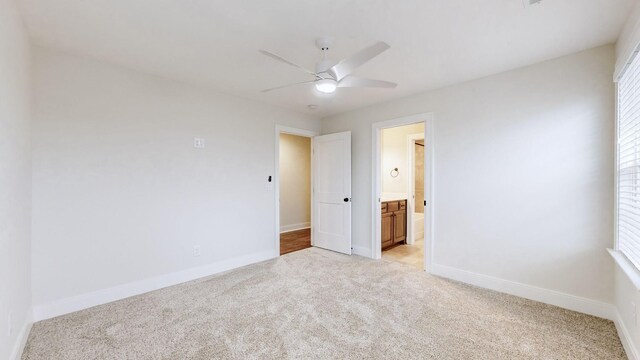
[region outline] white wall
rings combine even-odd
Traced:
[[[280,231],[290,231],[310,227],[311,215],[311,138],[282,133],[280,136],[279,162],[280,178]]]
[[[424,123],[391,128],[383,130],[381,134],[381,158],[382,194],[383,198],[406,198],[408,190],[408,177],[409,173],[408,152],[408,143],[407,136],[413,134],[424,133]],[[399,174],[395,177],[391,177],[391,172],[394,168],[398,168]]]
[[[637,49],[640,42],[640,2],[638,2],[631,13],[622,31],[616,44],[616,54],[615,77],[616,79],[621,74],[630,60],[633,54]]]
[[[33,130],[33,294],[37,318],[71,310],[77,305],[95,303],[101,295],[110,296],[121,291],[124,296],[149,285],[119,288],[102,293],[97,290],[149,279],[167,285],[156,277],[215,263],[229,264],[239,258],[260,259],[276,255],[274,233],[274,192],[266,187],[268,176],[274,176],[275,156],[275,123],[317,131],[320,127],[317,119],[271,106],[132,71],[116,66],[38,48],[34,51],[35,107]],[[206,148],[194,149],[193,140],[195,136],[205,138]],[[194,257],[194,245],[201,246],[201,256]],[[185,279],[181,274],[172,279]],[[85,297],[68,298],[88,293]]]
[[[613,207],[614,89],[612,80],[614,65],[614,48],[605,46],[527,67],[434,91],[408,97],[323,119],[322,134],[351,130],[353,155],[353,246],[370,249],[372,228],[371,210],[372,123],[420,113],[434,112],[434,200],[435,232],[434,263],[450,272],[483,279],[533,293],[547,288],[556,292],[547,293],[571,302],[587,299],[586,304],[608,310],[613,299],[613,263],[605,249],[612,246]]]
[[[31,319],[30,240],[31,185],[30,134],[30,51],[27,36],[17,9],[13,0],[0,0],[0,290],[0,359],[9,359],[17,355],[22,348],[22,344]],[[8,336],[8,327],[13,329]],[[12,319],[9,325],[9,313]]]

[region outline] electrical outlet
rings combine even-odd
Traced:
[[[523,0],[523,6],[526,8],[531,6],[540,4],[543,0]]]
[[[205,148],[205,140],[206,139],[202,138],[195,137],[194,140],[194,148]]]
[[[193,252],[195,257],[197,257],[201,255],[201,249],[199,245],[197,245],[193,247]]]
[[[8,315],[7,324],[7,336],[11,336],[13,332],[12,315],[11,311]]]

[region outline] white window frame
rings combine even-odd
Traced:
[[[640,97],[640,57],[638,57],[638,49],[636,49],[624,68],[616,79],[615,98],[616,113],[615,120],[615,195],[614,218],[614,250],[609,249],[610,253],[620,267],[633,283],[636,288],[640,290],[640,256],[635,256],[635,263],[629,258],[633,255],[628,256],[624,251],[620,249],[620,183],[621,156],[620,149],[620,130],[621,112],[620,82],[625,76],[629,76],[629,71],[635,71],[638,78],[638,97]],[[634,181],[640,183],[640,174],[635,174]],[[637,243],[640,249],[640,234]],[[640,143],[640,137],[636,140]],[[640,207],[640,197],[638,201]],[[634,146],[640,147],[640,144]],[[640,224],[640,215],[638,221]]]

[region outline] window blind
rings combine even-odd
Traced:
[[[617,208],[617,248],[640,270],[640,57],[636,56],[631,62],[618,82],[618,90],[617,175]]]

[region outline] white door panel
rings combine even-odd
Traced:
[[[351,254],[351,132],[338,133],[314,137],[313,143],[314,169],[314,201],[313,208],[314,224],[313,229],[314,246],[347,254]]]

